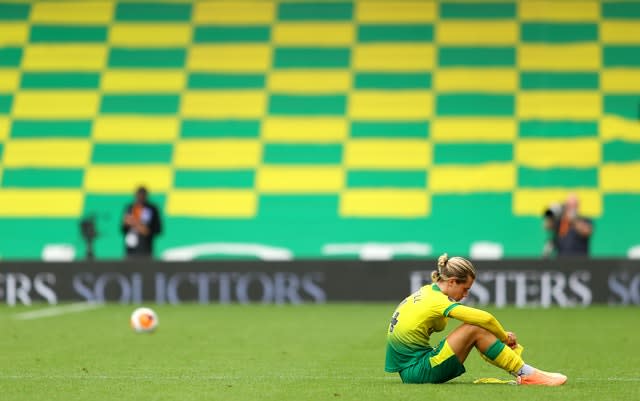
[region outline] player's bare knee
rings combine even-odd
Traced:
[[[473,324],[464,323],[461,327],[462,331],[463,330],[470,335],[474,335],[475,336],[479,331],[479,329],[482,329],[478,326],[472,325]]]
[[[475,339],[476,339],[490,332],[482,327],[466,323],[462,325],[463,330],[471,337]]]

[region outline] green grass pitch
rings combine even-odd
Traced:
[[[153,335],[135,334],[127,325],[132,306],[110,305],[91,310],[29,320],[17,319],[23,313],[48,306],[0,307],[0,391],[2,399],[15,401],[60,400],[279,400],[480,400],[632,400],[640,398],[640,321],[639,308],[531,309],[489,309],[508,329],[516,332],[525,347],[525,360],[532,365],[568,374],[569,382],[561,388],[548,388],[472,383],[474,379],[485,377],[509,378],[506,374],[482,361],[474,350],[466,363],[467,373],[450,383],[439,385],[403,385],[397,375],[384,373],[385,333],[394,304],[330,304],[294,306],[233,305],[208,305],[152,306],[159,313],[160,327]],[[448,331],[459,325],[451,319]],[[442,337],[437,332],[432,339],[434,343]]]

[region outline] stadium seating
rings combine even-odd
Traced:
[[[99,233],[95,250],[98,258],[121,258],[123,251],[119,225],[123,208],[138,184],[145,184],[164,213],[165,232],[158,242],[158,256],[174,248],[206,243],[255,244],[290,250],[295,258],[336,257],[322,253],[326,244],[355,243],[418,244],[431,252],[470,255],[472,244],[489,242],[505,257],[539,257],[545,237],[540,216],[546,207],[574,192],[580,196],[582,212],[596,220],[592,255],[625,257],[628,249],[636,243],[640,212],[640,1],[570,1],[530,0],[489,2],[415,1],[242,1],[151,2],[101,1],[21,1],[0,3],[0,259],[39,258],[47,244],[69,243],[81,258],[83,245],[78,226],[81,218],[95,215]]]

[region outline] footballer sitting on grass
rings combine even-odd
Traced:
[[[473,284],[476,276],[475,268],[471,262],[461,257],[448,258],[447,253],[439,257],[437,271],[432,272],[432,284],[426,285],[402,301],[393,314],[388,330],[385,372],[398,372],[404,383],[443,383],[463,374],[465,370],[463,364],[473,347],[477,348],[485,360],[516,377],[516,383],[522,385],[539,385],[556,386],[564,384],[567,379],[565,375],[543,371],[526,364],[521,357],[523,348],[518,344],[515,333],[505,331],[503,327],[494,316],[487,312],[460,304]],[[462,325],[453,331],[434,348],[429,344],[430,334],[444,330],[449,317],[462,321]]]

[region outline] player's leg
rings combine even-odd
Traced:
[[[517,344],[514,348],[512,348],[515,353],[523,359],[522,355],[524,348],[521,344]],[[497,366],[493,360],[489,359],[486,355],[481,352],[479,352],[479,353],[483,360],[495,366]]]
[[[427,353],[415,364],[401,371],[400,375],[404,383],[443,383],[453,379],[464,373],[465,368],[444,338],[433,350]]]
[[[555,373],[550,373],[539,370],[525,364],[518,352],[514,351],[499,340],[489,331],[481,327],[467,324],[464,324],[455,330],[447,337],[446,341],[454,352],[461,363],[465,361],[473,347],[477,348],[492,364],[518,377],[518,384],[556,385],[560,385],[567,381],[566,376]]]
[[[447,341],[462,364],[464,363],[470,352],[475,346],[482,354],[487,355],[487,352],[494,346],[493,352],[494,354],[497,348],[501,348],[496,342],[502,343],[489,331],[481,327],[464,323],[447,336]],[[513,369],[519,369],[524,362],[516,360],[513,363]]]
[[[456,329],[431,352],[427,354],[420,362],[399,373],[404,383],[442,383],[450,380],[466,372],[463,364],[472,348],[477,347],[482,353],[493,348],[496,342],[504,346],[492,333],[477,326],[464,324]],[[498,366],[509,371],[514,370],[520,366],[505,367],[503,358],[498,360],[503,364]],[[487,355],[493,356],[492,361],[496,359],[493,351]],[[524,364],[520,359],[519,365]]]

